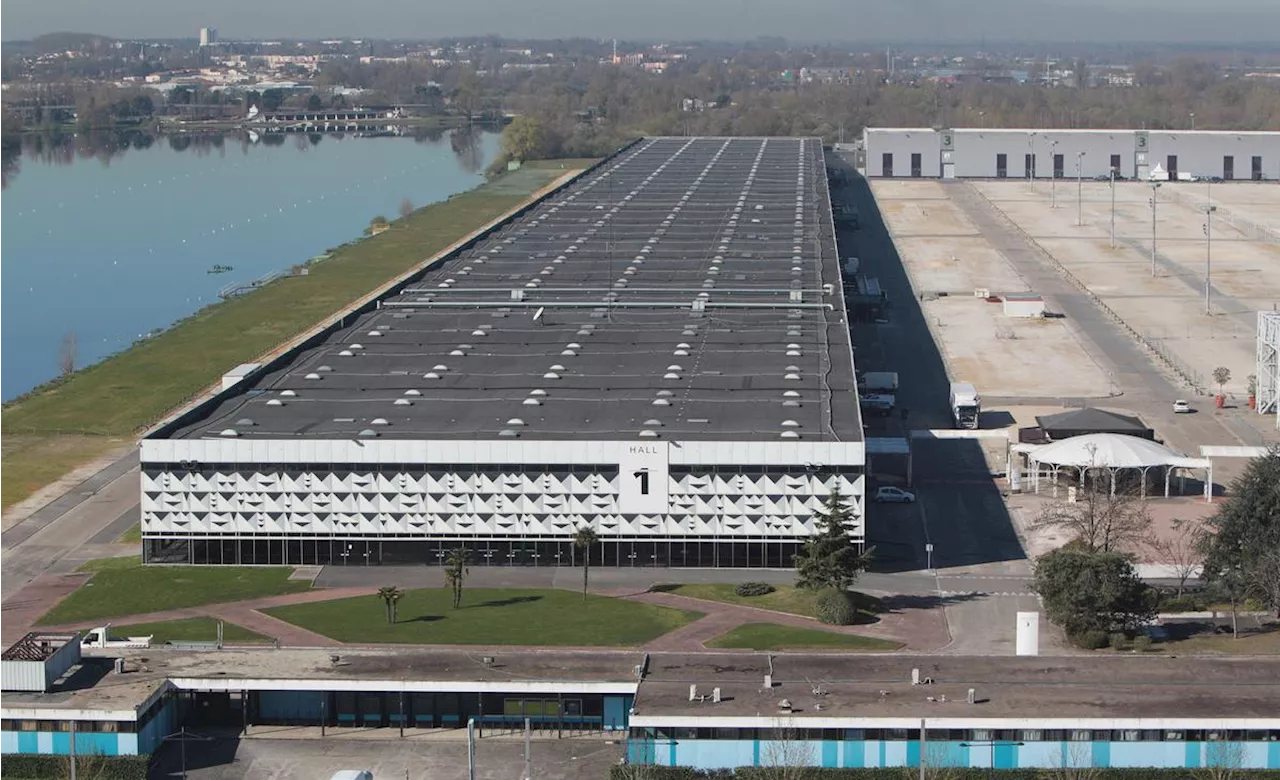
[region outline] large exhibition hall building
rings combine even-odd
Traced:
[[[848,531],[862,540],[864,444],[822,146],[818,139],[646,138],[627,146],[568,185],[455,251],[277,359],[230,376],[225,390],[158,429],[141,442],[144,560],[204,564],[357,564],[441,562],[452,547],[467,546],[473,565],[570,565],[578,555],[571,538],[585,524],[600,536],[591,562],[625,566],[786,566],[813,526],[814,509],[836,488],[845,495],[855,518]]]

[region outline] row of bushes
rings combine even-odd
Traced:
[[[919,769],[898,767],[880,768],[778,767],[741,767],[735,770],[704,770],[682,767],[621,765],[612,767],[610,780],[774,780],[781,777],[790,780],[899,780],[904,777],[915,777]],[[994,775],[1004,780],[1051,780],[1058,777],[1087,777],[1091,780],[1184,780],[1198,776],[1196,770],[1168,768],[1103,768],[1086,770],[1022,769],[997,769],[966,767],[947,767],[927,771],[926,777],[944,777],[948,780],[987,780]],[[1202,770],[1209,777],[1229,776],[1234,780],[1276,780],[1280,772],[1264,770],[1245,770],[1213,768]]]
[[[8,754],[0,764],[0,776],[8,780],[62,780],[70,776],[70,758],[65,756],[22,754]],[[151,757],[147,755],[129,756],[113,756],[88,755],[77,758],[78,777],[90,777],[94,780],[146,780]]]

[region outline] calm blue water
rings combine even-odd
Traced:
[[[481,132],[469,145],[446,133],[437,139],[286,136],[283,144],[269,145],[227,136],[220,146],[202,145],[176,151],[166,139],[114,155],[103,152],[35,154],[28,148],[6,172],[2,206],[2,352],[1,391],[6,401],[58,375],[65,334],[75,333],[77,368],[96,362],[158,328],[163,328],[216,300],[218,291],[233,281],[248,281],[305,260],[360,235],[375,214],[395,218],[403,198],[421,206],[475,186],[498,149],[498,135]],[[231,273],[208,274],[214,264],[234,266]]]

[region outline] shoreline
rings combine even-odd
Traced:
[[[346,244],[306,276],[280,279],[244,295],[208,305],[156,335],[65,377],[56,378],[2,405],[3,425],[7,434],[3,455],[3,504],[7,512],[94,458],[89,452],[80,458],[60,446],[76,438],[130,439],[206,397],[211,388],[220,387],[221,375],[240,364],[276,353],[379,290],[447,255],[452,249],[565,182],[586,167],[577,160],[534,163],[417,210],[392,224],[393,229]]]

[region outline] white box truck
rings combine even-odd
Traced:
[[[861,372],[857,378],[857,384],[860,393],[869,394],[896,394],[898,387],[898,374],[894,372]]]
[[[957,428],[968,429],[978,429],[981,409],[980,404],[980,397],[974,385],[966,382],[951,383],[950,402],[954,421]]]

